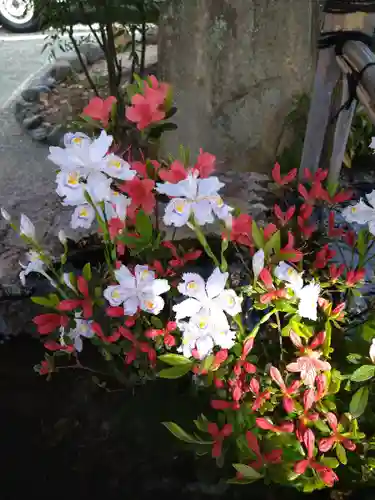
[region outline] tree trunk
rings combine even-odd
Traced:
[[[319,6],[317,0],[170,0],[161,18],[159,60],[160,78],[173,84],[178,110],[175,120],[179,127],[178,131],[166,135],[164,139],[163,152],[177,155],[179,144],[185,144],[195,155],[201,147],[217,155],[225,169],[269,171],[275,159],[283,132],[285,118],[292,108],[293,98],[309,93],[315,69]]]

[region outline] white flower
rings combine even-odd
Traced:
[[[28,217],[24,214],[21,214],[20,225],[20,235],[23,235],[31,239],[35,239],[35,227]]]
[[[362,199],[357,204],[347,207],[341,212],[345,220],[350,223],[354,222],[362,225],[368,223],[371,234],[375,235],[375,209],[366,204]],[[375,191],[366,196],[370,203],[375,202]]]
[[[2,207],[1,206],[0,213],[1,211],[1,216],[8,222],[12,221],[11,220],[11,215]]]
[[[40,254],[34,251],[29,251],[31,252],[26,253],[27,260],[27,264],[25,265],[21,262],[19,263],[23,270],[20,272],[19,277],[21,282],[24,287],[26,283],[26,276],[33,272],[41,274],[50,280],[50,279],[45,270],[46,266],[41,257]]]
[[[170,287],[166,279],[155,279],[155,273],[146,265],[136,265],[134,275],[126,266],[122,265],[119,269],[115,271],[115,276],[120,285],[110,286],[104,291],[104,296],[112,306],[118,307],[123,304],[125,314],[131,316],[135,314],[139,308],[146,312],[158,315],[164,307],[164,300],[160,295],[168,291]]]
[[[320,292],[320,284],[313,282],[303,287],[300,291],[298,296],[300,300],[299,304],[298,313],[301,317],[309,319],[315,321],[317,320],[317,308],[318,300]]]
[[[208,279],[206,284],[200,275],[193,273],[185,273],[182,277],[184,281],[178,285],[178,291],[189,298],[178,304],[173,307],[177,320],[189,317],[193,319],[193,322],[199,321],[200,314],[206,313],[210,318],[210,322],[221,330],[229,330],[229,325],[225,313],[233,317],[241,311],[241,300],[232,289],[225,290],[225,285],[228,277],[228,273],[221,273],[220,269],[216,268]]]
[[[286,282],[288,286],[295,294],[298,298],[300,292],[303,287],[303,279],[301,274],[296,271],[293,267],[282,261],[274,270],[274,275],[280,280]]]
[[[87,179],[87,184],[85,187],[91,198],[95,203],[99,203],[103,201],[108,201],[111,196],[111,186],[112,180],[103,174],[99,172],[94,172],[89,175]]]
[[[375,137],[373,137],[369,146],[369,148],[373,149],[374,151],[375,149]]]
[[[111,154],[106,157],[106,162],[103,171],[108,175],[114,178],[122,180],[130,180],[134,178],[137,173],[132,169],[130,164],[114,154]]]
[[[194,321],[192,318],[189,322],[178,322],[178,326],[183,334],[181,346],[178,349],[185,357],[190,358],[194,350],[199,359],[201,360],[211,354],[214,347],[218,346],[223,349],[230,349],[235,344],[236,332],[226,329],[221,330],[216,328],[214,324],[212,324],[211,319],[205,312],[198,314]]]
[[[78,171],[83,175],[88,175],[90,172],[104,170],[107,166],[107,162],[106,155],[113,141],[113,137],[107,134],[103,129],[100,135],[97,139],[92,140],[83,133],[67,134],[64,138],[65,149],[53,146],[49,148],[50,153],[48,158],[63,170],[72,171]]]
[[[72,229],[82,228],[89,229],[91,226],[95,218],[95,211],[93,207],[88,204],[77,206],[72,215],[71,224]]]
[[[74,206],[85,203],[85,198],[84,194],[85,186],[81,181],[79,172],[75,171],[62,171],[57,174],[56,181],[57,185],[56,192],[60,197],[64,198],[63,204],[67,206]]]
[[[91,321],[87,321],[82,319],[76,319],[76,325],[74,329],[70,330],[67,336],[71,338],[73,341],[76,351],[81,352],[83,348],[82,338],[91,338],[95,335],[91,327]]]
[[[109,220],[113,218],[118,218],[123,221],[125,220],[127,213],[127,209],[131,202],[129,198],[122,194],[116,191],[111,190],[109,201],[105,205],[105,211],[107,219]]]
[[[264,269],[265,257],[263,249],[259,249],[254,255],[252,261],[252,267],[255,279],[257,279],[261,271]]]
[[[373,364],[375,364],[375,338],[373,338],[372,341],[372,343],[369,350],[369,355]]]
[[[227,219],[232,209],[224,203],[218,192],[224,185],[217,177],[212,177],[204,179],[198,179],[196,174],[190,172],[187,178],[175,184],[169,183],[158,183],[156,190],[161,194],[165,194],[173,198],[166,207],[164,218],[165,225],[173,225],[177,227],[181,227],[187,223],[191,215],[194,215],[196,222],[200,225],[214,222],[214,215],[223,220]]]
[[[63,246],[65,246],[67,242],[67,237],[64,231],[62,230],[61,229],[58,233],[58,237],[60,242]]]

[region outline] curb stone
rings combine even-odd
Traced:
[[[45,143],[50,146],[59,146],[66,131],[61,125],[54,126],[44,119],[42,112],[43,108],[40,104],[40,95],[50,93],[55,87],[57,83],[61,83],[73,72],[78,72],[81,68],[81,64],[77,55],[73,52],[69,52],[47,67],[44,72],[29,84],[28,88],[22,91],[16,100],[13,110],[15,118],[22,130],[34,140]],[[104,58],[104,54],[100,47],[92,43],[85,43],[80,46],[81,55],[84,62],[90,65]]]

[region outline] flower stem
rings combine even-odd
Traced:
[[[275,312],[276,321],[278,329],[279,336],[280,354],[280,361],[283,362],[283,343],[281,327],[281,323],[279,314],[279,310]]]
[[[203,232],[200,228],[196,223],[197,222],[193,221],[192,222],[191,226],[195,233],[199,242],[200,242],[206,253],[212,260],[216,266],[220,268],[220,263],[219,261],[213,252]]]

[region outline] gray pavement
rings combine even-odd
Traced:
[[[30,78],[38,72],[48,60],[47,54],[40,54],[44,43],[43,37],[32,35],[16,36],[0,31],[0,205],[9,210],[17,218],[21,212],[26,213],[36,224],[40,239],[44,238],[49,244],[56,235],[61,224],[67,223],[60,218],[65,216],[58,207],[59,202],[54,192],[55,169],[51,163],[47,161],[48,148],[44,145],[34,142],[21,131],[13,116],[12,109],[14,99],[22,89]],[[0,220],[0,283],[4,284],[13,280],[18,269],[18,262],[23,247],[19,239],[12,234],[5,222]]]

